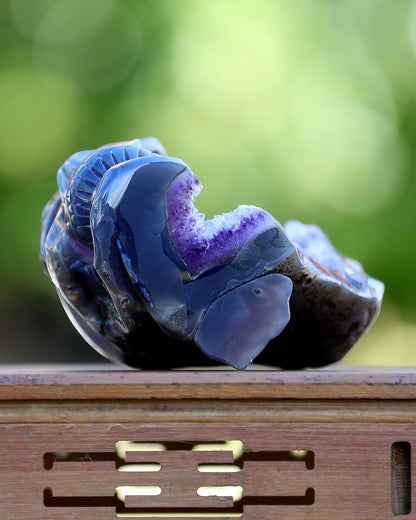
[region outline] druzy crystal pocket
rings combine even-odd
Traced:
[[[112,144],[72,155],[58,171],[58,192],[45,207],[42,217],[41,256],[43,268],[55,285],[62,305],[76,328],[91,345],[109,359],[140,368],[162,369],[223,363],[242,370],[254,361],[277,367],[299,368],[325,365],[341,359],[374,320],[379,312],[384,289],[382,283],[367,276],[358,262],[340,255],[319,228],[291,221],[283,227],[268,213],[259,207],[242,205],[232,212],[208,220],[195,208],[194,200],[203,187],[183,160],[166,156],[163,146],[154,137]]]

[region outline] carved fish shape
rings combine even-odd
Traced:
[[[203,187],[183,160],[165,156],[164,148],[154,137],[119,143],[75,154],[58,171],[59,191],[46,206],[42,216],[41,259],[45,271],[54,283],[63,306],[77,329],[90,344],[108,358],[142,368],[168,368],[225,363],[242,370],[254,359],[276,366],[300,367],[328,364],[347,351],[375,317],[381,304],[382,283],[369,295],[342,280],[334,280],[311,268],[307,251],[298,244],[268,212],[254,206],[240,206],[232,212],[208,220],[194,207],[194,199]],[[328,326],[329,313],[315,309],[325,307],[327,299],[329,306],[352,300],[356,314],[368,313],[355,328],[349,325],[350,334],[341,341],[338,325]],[[311,318],[315,321],[303,338],[300,330]],[[291,300],[292,319],[288,308],[293,286],[294,290]],[[299,337],[303,343],[298,344],[292,340]],[[326,331],[330,332],[331,338],[324,338]],[[344,320],[350,321],[345,310]]]

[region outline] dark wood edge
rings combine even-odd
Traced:
[[[416,399],[416,370],[409,369],[335,370],[275,371],[169,371],[165,372],[122,370],[100,370],[8,371],[3,368],[0,372],[0,400],[32,400],[101,399],[139,399],[143,400],[166,399],[339,399]]]

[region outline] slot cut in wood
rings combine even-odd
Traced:
[[[411,447],[409,442],[396,442],[392,444],[391,451],[391,485],[392,507],[392,511],[395,516],[410,515],[412,507],[411,498]]]

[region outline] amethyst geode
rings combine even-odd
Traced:
[[[319,228],[291,221],[283,228],[268,212],[253,206],[239,206],[236,210],[207,220],[193,205],[203,187],[183,160],[167,157],[157,138],[146,138],[109,145],[72,155],[58,171],[59,192],[48,202],[42,216],[41,255],[43,268],[55,285],[63,307],[79,332],[93,347],[111,360],[146,369],[162,369],[225,363],[242,370],[255,358],[256,362],[283,368],[298,368],[322,366],[340,360],[378,315],[384,290],[382,283],[367,276],[359,263],[339,255]]]

